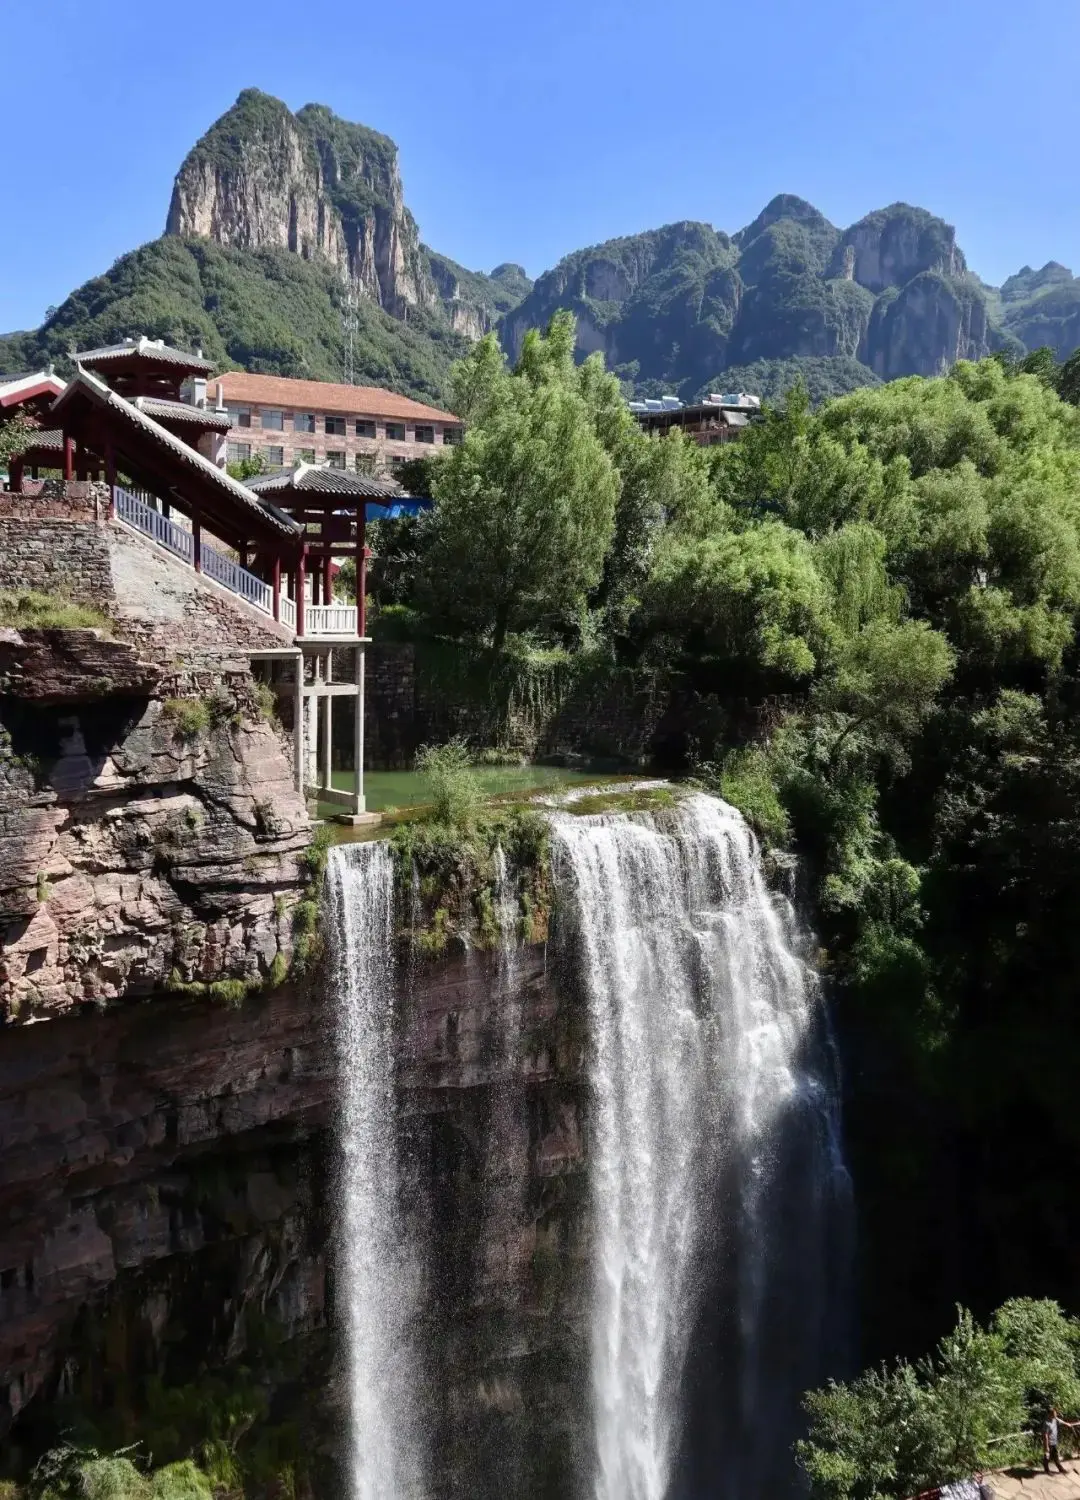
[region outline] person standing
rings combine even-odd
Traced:
[[[1060,1473],[1067,1473],[1059,1457],[1059,1431],[1060,1427],[1075,1428],[1077,1423],[1068,1422],[1060,1418],[1056,1408],[1051,1406],[1049,1414],[1043,1425],[1043,1460],[1045,1473],[1049,1474],[1051,1460],[1055,1463]]]

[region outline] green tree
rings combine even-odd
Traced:
[[[591,423],[589,411],[577,387],[572,360],[565,357],[566,321],[554,320],[548,337],[528,338],[518,371],[494,370],[490,346],[481,341],[455,379],[456,387],[476,391],[476,418],[466,431],[464,441],[440,462],[433,486],[436,502],[426,569],[428,607],[453,628],[489,639],[497,652],[509,633],[543,625],[556,629],[568,629],[583,611],[588,593],[598,584],[613,530],[619,478]]]

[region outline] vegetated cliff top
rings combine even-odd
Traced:
[[[322,171],[339,207],[366,209],[376,203],[392,207],[391,185],[397,176],[397,148],[392,139],[368,127],[342,119],[326,106],[311,102],[294,114],[284,102],[253,87],[242,91],[233,106],[214,123],[188,153],[177,175],[178,182],[193,171],[209,169],[229,173],[248,171],[259,165],[267,144],[296,132],[312,172]]]

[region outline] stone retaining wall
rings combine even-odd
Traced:
[[[0,590],[30,589],[90,604],[107,613],[115,600],[108,539],[108,487],[81,481],[64,486],[56,481],[46,481],[39,496],[0,493]]]

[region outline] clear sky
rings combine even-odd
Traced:
[[[5,140],[0,245],[0,330],[35,326],[47,307],[163,228],[173,176],[188,148],[245,86],[257,86],[297,107],[313,100],[393,136],[400,148],[406,197],[427,243],[476,270],[515,259],[534,276],[575,248],[679,219],[702,219],[734,232],[780,190],[807,197],[840,227],[896,199],[923,206],[954,223],[971,268],[995,283],[1023,265],[1056,259],[1080,271],[1080,216],[1075,119],[1080,32],[1079,0],[905,0],[904,4],[775,0],[740,5],[548,0],[528,5],[422,0],[209,0],[0,0]]]

